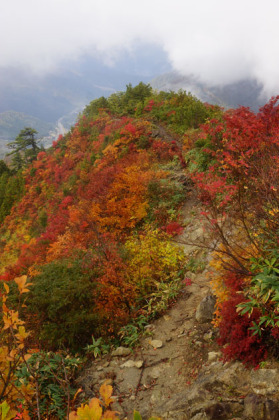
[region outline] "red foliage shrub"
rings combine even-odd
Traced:
[[[159,140],[154,140],[152,144],[152,149],[160,159],[164,160],[164,159],[168,160],[171,158],[176,154],[169,143],[165,143]]]
[[[174,236],[179,234],[183,231],[183,227],[177,222],[174,221],[174,222],[169,223],[164,229],[167,234],[171,236]]]
[[[249,329],[252,325],[252,322],[257,320],[259,316],[258,311],[253,311],[253,312],[249,319],[247,314],[241,316],[236,311],[236,305],[243,302],[243,296],[239,294],[233,293],[229,300],[223,303],[221,311],[222,320],[219,326],[220,337],[218,340],[218,344],[224,346],[222,350],[226,360],[238,359],[249,365],[256,365],[267,356],[267,350],[262,337],[258,335],[251,335],[254,333]]]
[[[150,112],[154,106],[155,104],[155,102],[152,98],[144,108],[144,111]]]
[[[235,292],[241,291],[245,285],[242,277],[238,274],[234,272],[229,272],[229,270],[226,274],[226,277],[224,278],[224,282],[227,288],[232,291]]]

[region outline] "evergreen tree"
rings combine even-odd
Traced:
[[[39,133],[34,129],[30,127],[25,127],[19,134],[14,141],[7,144],[8,148],[13,149],[13,151],[8,154],[13,156],[12,164],[13,164],[15,170],[18,170],[30,162],[35,159],[38,153],[41,149],[38,145],[38,141],[35,135]]]

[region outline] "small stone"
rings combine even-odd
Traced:
[[[129,360],[127,361],[121,365],[120,364],[120,368],[131,368],[135,366],[135,362],[131,360]]]
[[[154,368],[150,371],[149,376],[153,379],[158,379],[160,375],[161,371],[159,368],[156,367]]]
[[[207,296],[202,300],[198,306],[196,313],[196,320],[201,323],[203,323],[208,322],[212,320],[215,307],[215,304],[216,300],[212,295],[208,295],[210,296]]]
[[[172,337],[168,337],[167,339],[166,337],[166,342],[171,342],[172,341]]]
[[[209,352],[208,355],[208,362],[213,362],[217,360],[218,360],[219,356],[220,358],[220,353],[218,352],[212,351],[214,352]]]
[[[139,370],[143,365],[143,361],[141,360],[135,362],[135,368],[136,366]]]
[[[162,395],[160,390],[155,390],[152,394],[150,400],[151,403],[153,404],[161,400]]]
[[[189,337],[196,337],[194,336],[198,335],[198,331],[194,330],[189,332]]]
[[[201,227],[200,227],[195,230],[191,232],[191,237],[192,241],[194,241],[198,239],[200,239],[204,237],[204,229]]]
[[[152,340],[151,339],[150,344],[154,349],[161,348],[163,346],[163,342],[160,340]]]
[[[120,366],[122,368],[130,368],[135,367],[139,369],[142,367],[143,363],[143,361],[137,361],[129,360],[127,361]]]
[[[210,331],[208,332],[203,335],[203,339],[207,342],[208,342],[212,339],[213,333],[214,332]]]
[[[122,347],[118,347],[116,350],[112,351],[111,356],[113,357],[117,357],[126,356],[130,354],[131,353],[131,349],[130,348]]]
[[[131,395],[129,399],[133,401],[136,399],[135,395]]]

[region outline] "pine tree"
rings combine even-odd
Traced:
[[[20,169],[36,158],[38,153],[41,149],[38,145],[38,141],[35,135],[39,133],[34,129],[30,127],[25,127],[19,134],[14,141],[7,144],[8,148],[13,149],[13,151],[8,154],[13,156],[12,162],[14,169],[18,171]]]

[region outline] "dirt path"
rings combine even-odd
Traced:
[[[214,332],[210,322],[198,323],[195,316],[197,307],[203,298],[210,294],[207,272],[208,256],[203,249],[192,244],[203,239],[203,232],[199,216],[200,210],[196,201],[193,197],[187,203],[183,211],[186,227],[183,233],[176,239],[182,243],[191,266],[192,271],[186,274],[191,280],[191,285],[186,285],[178,299],[173,305],[162,317],[146,328],[146,333],[136,348],[128,356],[108,356],[94,362],[83,374],[79,381],[88,397],[92,397],[96,395],[100,386],[104,380],[109,379],[114,386],[114,395],[118,398],[112,408],[120,412],[120,419],[132,418],[133,409],[137,409],[142,415],[143,419],[147,419],[151,415],[159,415],[164,418],[170,419],[170,402],[175,395],[185,391],[196,377],[202,366],[208,362],[208,352],[217,352],[218,348],[214,340]],[[172,418],[188,418],[178,416],[174,413]],[[168,413],[164,413],[165,409],[168,405]]]

